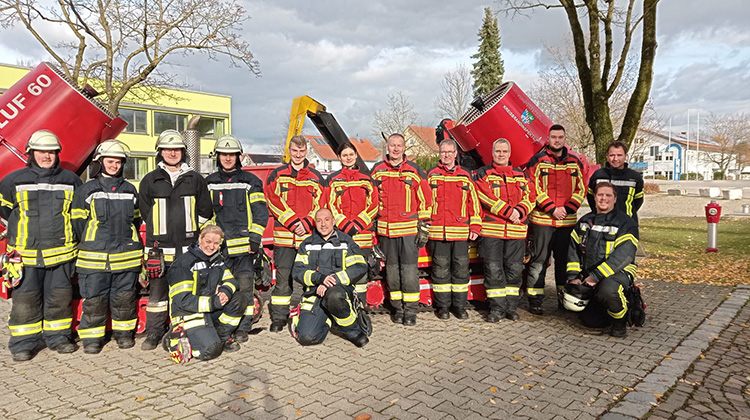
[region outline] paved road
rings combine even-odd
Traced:
[[[264,329],[238,352],[221,356],[218,360],[174,365],[163,351],[143,352],[137,348],[121,351],[111,342],[100,355],[85,355],[81,350],[71,355],[60,355],[44,349],[31,363],[12,363],[6,346],[8,302],[0,302],[0,393],[3,397],[0,414],[4,418],[224,418],[315,418],[348,419],[366,413],[375,418],[420,418],[435,419],[494,418],[593,419],[604,413],[654,369],[733,291],[724,287],[645,281],[644,290],[650,317],[646,327],[630,330],[627,339],[613,339],[605,332],[581,328],[572,315],[557,310],[554,302],[547,302],[547,316],[538,317],[521,310],[521,321],[489,325],[481,320],[480,313],[472,310],[470,321],[439,321],[430,313],[421,313],[416,329],[391,324],[386,315],[374,315],[375,330],[370,344],[361,350],[332,335],[323,345],[307,349],[296,345],[288,334],[269,334],[267,314],[260,324]]]

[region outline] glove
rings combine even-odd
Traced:
[[[168,347],[171,359],[176,363],[187,363],[192,357],[192,349],[185,330],[182,325],[177,325],[172,331],[168,333]]]
[[[257,253],[260,248],[260,242],[258,242],[250,241],[249,246],[249,252],[255,254]]]
[[[265,252],[259,252],[256,258],[255,263],[255,284],[256,288],[263,290],[267,290],[272,285],[273,279],[272,272],[270,266],[270,260]]]
[[[427,243],[429,238],[429,234],[430,226],[427,222],[419,221],[417,229],[417,234],[415,240],[418,249],[424,247]]]
[[[22,258],[19,252],[15,250],[13,250],[1,256],[0,261],[2,261],[2,269],[0,273],[2,276],[3,281],[8,288],[14,288],[19,285],[23,277],[23,267]]]
[[[142,288],[147,288],[149,284],[150,280],[148,276],[148,272],[147,272],[145,264],[142,264],[142,269],[138,277],[138,281]]]
[[[155,279],[160,277],[164,274],[165,266],[163,252],[160,248],[151,248],[148,252],[147,258],[145,262],[145,267],[148,279]]]

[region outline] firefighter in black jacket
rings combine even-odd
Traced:
[[[597,211],[587,214],[578,221],[572,233],[568,255],[567,274],[569,284],[577,286],[582,285],[594,288],[593,297],[612,319],[611,335],[617,337],[626,337],[626,317],[628,306],[626,295],[635,275],[635,254],[638,244],[636,222],[623,212],[615,208],[615,202],[617,198],[617,188],[607,181],[596,184],[594,192]],[[566,308],[575,309],[568,306],[569,297],[566,292],[563,297]]]
[[[587,200],[592,211],[595,211],[596,205],[594,194],[594,187],[601,182],[609,182],[615,185],[617,189],[617,197],[616,208],[620,210],[638,222],[637,213],[644,201],[643,182],[642,175],[634,170],[629,168],[627,162],[627,156],[628,148],[623,142],[615,141],[609,145],[607,153],[607,162],[604,167],[594,172],[589,181],[587,196]]]
[[[146,338],[142,345],[142,350],[152,350],[156,348],[167,328],[168,288],[165,274],[174,259],[186,251],[188,246],[196,241],[200,229],[212,216],[212,204],[204,178],[186,164],[186,147],[182,135],[174,130],[165,130],[160,135],[156,143],[158,168],[146,175],[140,183],[139,205],[141,214],[146,224],[145,264],[146,276],[150,279],[149,292],[149,301],[146,309],[147,317],[145,328]]]
[[[210,175],[206,179],[213,204],[216,224],[223,229],[228,255],[226,264],[239,284],[241,294],[248,303],[242,320],[233,338],[240,343],[248,341],[248,333],[251,329],[254,312],[254,302],[253,298],[255,262],[258,252],[262,252],[261,245],[262,234],[268,221],[268,212],[263,191],[263,185],[258,177],[241,169],[240,157],[242,152],[242,146],[234,136],[226,135],[220,137],[215,144],[214,152],[217,156],[218,171]]]
[[[360,304],[354,305],[354,282],[366,273],[367,265],[360,253],[359,248],[351,237],[334,227],[334,217],[329,209],[323,208],[315,213],[316,228],[311,236],[305,239],[300,245],[292,271],[292,278],[303,285],[304,289],[298,317],[293,318],[292,328],[298,342],[303,346],[319,344],[323,342],[329,330],[331,321],[337,324],[343,336],[358,347],[362,347],[368,343],[369,319]]]
[[[22,275],[20,283],[13,291],[12,306],[8,322],[11,336],[8,347],[15,361],[26,361],[32,359],[39,343],[42,338],[48,347],[61,353],[73,353],[78,347],[72,342],[72,286],[70,278],[73,271],[77,240],[71,221],[71,207],[75,187],[81,186],[81,180],[75,173],[60,168],[59,154],[61,146],[56,135],[48,130],[39,130],[32,134],[26,146],[28,158],[27,167],[10,173],[0,181],[0,222],[7,226],[8,253],[19,255],[22,261],[4,267]]]
[[[108,318],[111,310],[113,338],[121,349],[134,347],[134,334],[137,322],[136,289],[143,253],[138,230],[141,224],[137,189],[122,178],[123,168],[130,153],[128,146],[117,140],[107,140],[99,145],[90,168],[92,179],[75,191],[72,214],[74,227],[80,240],[76,269],[79,275],[79,286],[82,299],[82,314],[78,334],[82,340],[85,353],[95,354],[101,352]]]
[[[226,266],[219,250],[224,235],[220,227],[209,224],[201,231],[198,243],[190,246],[187,251],[175,260],[168,272],[171,326],[173,334],[183,331],[190,344],[190,354],[172,354],[173,359],[184,362],[194,357],[200,360],[209,360],[217,357],[224,351],[230,352],[239,350],[240,346],[231,339],[231,335],[238,326],[247,302],[237,293],[238,283]]]

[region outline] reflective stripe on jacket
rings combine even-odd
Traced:
[[[354,226],[359,232],[353,236],[354,241],[362,248],[371,248],[373,244],[373,233],[371,228],[379,207],[379,193],[370,175],[363,170],[344,168],[330,175],[328,179],[328,206],[334,215],[336,227],[346,233]]]
[[[302,242],[298,250],[292,270],[292,278],[305,286],[305,295],[314,294],[317,286],[321,285],[327,276],[333,275],[341,285],[352,285],[367,272],[367,266],[364,257],[360,255],[359,248],[350,236],[335,228],[333,232],[326,241],[317,230]]]
[[[594,212],[596,208],[594,196],[594,189],[597,184],[604,181],[614,184],[617,189],[617,200],[615,207],[624,212],[638,222],[637,213],[643,203],[644,196],[643,187],[643,179],[640,173],[628,168],[627,163],[623,169],[617,169],[610,167],[608,162],[605,167],[599,169],[590,177],[587,193],[587,199],[590,207]]]
[[[432,201],[429,239],[445,241],[451,241],[468,240],[470,232],[480,233],[481,227],[481,211],[476,189],[469,172],[458,165],[449,170],[441,163],[429,171],[427,181],[431,191]]]
[[[481,235],[485,237],[491,237],[503,239],[522,239],[526,237],[527,231],[527,218],[534,206],[534,199],[533,186],[524,172],[511,166],[499,166],[494,164],[477,169],[475,177],[479,198],[482,204],[482,226]],[[516,224],[509,221],[514,209],[520,213],[521,223]]]
[[[536,206],[531,212],[530,221],[536,224],[557,227],[571,226],[575,225],[577,211],[584,199],[585,189],[583,183],[583,166],[578,158],[569,154],[567,147],[563,147],[562,154],[558,156],[545,147],[532,157],[526,166],[526,172],[535,188]],[[552,214],[556,207],[565,207],[568,216],[561,220],[552,219]]]
[[[379,191],[380,199],[377,227],[377,234],[393,238],[413,235],[417,234],[417,225],[419,220],[429,220],[432,206],[432,195],[429,188],[424,171],[418,164],[406,160],[405,155],[402,163],[397,166],[391,165],[388,157],[374,166],[372,170],[372,177]]]

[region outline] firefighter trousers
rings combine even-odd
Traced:
[[[78,334],[84,344],[101,342],[105,336],[106,324],[111,312],[113,337],[126,336],[133,337],[137,322],[136,287],[138,272],[100,272],[89,274],[79,274],[79,287],[82,298],[82,313]]]
[[[490,310],[501,313],[516,312],[519,302],[519,292],[522,279],[523,265],[523,260],[525,249],[525,239],[503,239],[484,236],[481,240],[481,253],[484,263],[484,283]]]
[[[146,309],[146,314],[145,333],[148,335],[157,335],[161,337],[167,330],[168,324],[168,308],[169,298],[168,294],[169,290],[167,275],[169,268],[165,268],[164,272],[161,277],[149,280],[149,297]]]
[[[271,321],[287,321],[289,317],[289,308],[293,291],[293,283],[291,273],[297,253],[296,248],[278,246],[274,248],[274,263],[276,271],[275,285],[271,294],[271,302],[269,306],[270,311]]]
[[[67,262],[56,266],[43,268],[35,267],[23,267],[23,278],[20,284],[12,293],[12,305],[8,322],[11,336],[9,342],[9,350],[13,353],[24,351],[33,351],[43,338],[48,347],[53,349],[61,344],[72,341],[72,290],[71,277],[73,269],[73,262]]]
[[[628,290],[633,281],[627,273],[623,272],[619,272],[614,275],[604,279],[597,284],[594,290],[594,296],[584,310],[580,313],[579,317],[584,325],[590,328],[602,328],[611,325],[613,319],[624,319],[627,315],[629,298]]]
[[[352,306],[354,287],[337,284],[327,290],[323,298],[315,294],[308,296],[303,296],[300,306],[300,313],[296,327],[298,343],[304,346],[320,344],[324,341],[330,329],[332,322],[337,325],[343,337],[350,341],[356,339],[363,331],[357,320],[357,310]]]
[[[355,281],[354,289],[358,296],[360,300],[363,304],[367,304],[367,290],[369,278],[370,271],[368,265],[368,272],[360,278]],[[366,262],[369,262],[370,256],[372,252],[372,248],[360,248],[360,255],[362,255]]]
[[[541,306],[544,295],[545,278],[550,258],[554,254],[555,281],[558,291],[564,286],[567,280],[567,254],[570,241],[570,236],[575,226],[565,227],[544,226],[531,223],[528,229],[528,240],[530,244],[530,260],[527,265],[527,291],[530,306]]]
[[[226,263],[235,278],[239,284],[239,289],[237,293],[240,293],[247,304],[241,321],[237,329],[238,331],[250,332],[252,328],[253,317],[255,312],[255,308],[253,296],[254,288],[254,274],[255,266],[254,266],[256,255],[252,254],[246,254],[229,258]]]
[[[379,235],[379,242],[386,259],[386,279],[391,303],[396,313],[407,313],[416,314],[418,309],[420,294],[420,286],[418,274],[418,263],[419,251],[415,244],[416,235],[392,238]]]
[[[432,288],[434,295],[434,305],[435,309],[461,308],[466,307],[470,275],[469,268],[469,241],[442,241],[430,240],[427,245],[432,257]]]

